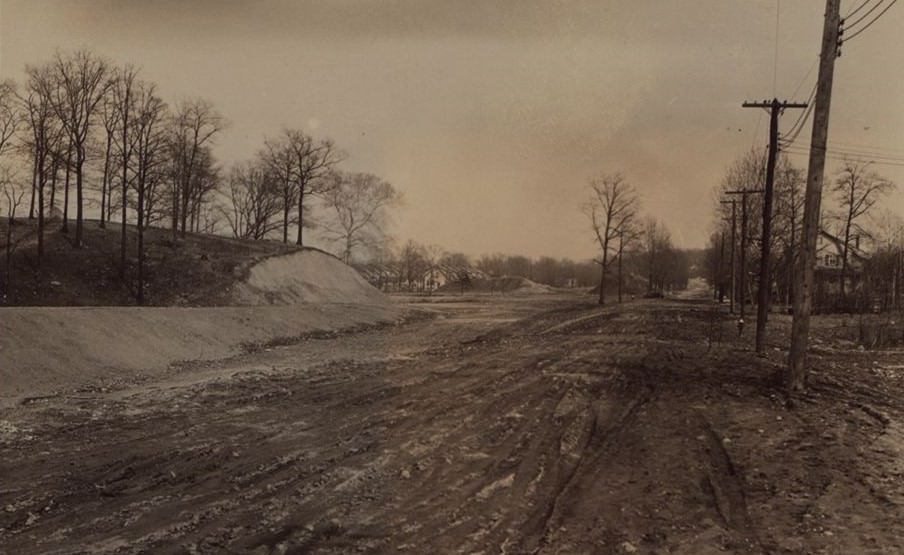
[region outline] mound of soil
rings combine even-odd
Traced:
[[[503,276],[500,277],[472,278],[468,289],[473,292],[504,293],[522,293],[526,294],[537,293],[545,293],[554,292],[553,288],[547,285],[537,283],[526,278],[518,276]],[[449,291],[452,292],[458,292],[461,286],[457,283],[449,283],[438,289],[441,292]]]
[[[4,249],[0,249],[0,306],[136,306],[137,276],[137,229],[128,225],[126,268],[120,268],[121,237],[119,223],[111,223],[104,229],[95,221],[85,221],[83,247],[73,246],[74,222],[69,223],[69,233],[61,233],[59,221],[49,222],[45,238],[45,254],[41,260],[37,255],[36,223],[22,219],[13,226],[16,240],[21,240],[10,259],[10,278],[8,284],[5,276],[6,260]],[[275,242],[242,240],[213,235],[189,233],[175,238],[169,229],[150,228],[145,231],[146,258],[145,275],[145,305],[150,306],[222,306],[231,304],[233,285],[247,276],[250,266],[271,256],[298,251],[299,247]],[[5,221],[0,220],[0,230],[5,229]],[[1,230],[0,240],[6,240]]]
[[[284,305],[302,303],[332,303],[336,302],[375,305],[384,305],[388,300],[382,293],[372,286],[356,271],[333,256],[316,250],[308,249],[302,251],[268,258],[251,267],[247,278],[233,287],[233,304],[244,305]]]
[[[328,302],[382,304],[388,301],[354,270],[333,256],[317,250],[271,241],[256,241],[193,233],[175,237],[169,229],[150,228],[145,231],[146,256],[144,293],[146,306],[181,306],[194,307],[248,305],[269,305]],[[137,260],[136,229],[129,225],[126,265],[123,271],[120,267],[121,238],[119,224],[109,224],[105,230],[95,221],[86,221],[83,247],[74,248],[71,233],[61,233],[58,222],[51,222],[45,235],[45,255],[40,261],[37,256],[36,231],[34,222],[18,219],[13,231],[19,243],[11,258],[9,284],[5,278],[5,251],[0,251],[0,306],[127,306],[136,304],[137,280]],[[0,221],[0,231],[6,222]]]

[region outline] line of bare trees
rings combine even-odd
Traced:
[[[686,286],[689,273],[687,258],[672,244],[670,232],[662,223],[651,217],[641,217],[640,212],[641,205],[640,198],[636,190],[621,173],[600,174],[588,180],[589,200],[581,207],[589,220],[600,254],[595,261],[600,267],[598,290],[598,304],[605,304],[607,290],[614,278],[618,302],[622,302],[625,292],[626,267],[635,273],[642,272],[646,275],[646,295],[658,295],[667,290]]]
[[[338,164],[345,158],[330,139],[318,140],[299,130],[285,128],[279,136],[265,139],[264,146],[253,159],[235,165],[229,173],[227,199],[220,207],[233,235],[240,238],[263,239],[279,233],[284,243],[289,242],[289,227],[296,227],[296,245],[304,245],[304,231],[316,227],[310,214],[315,207],[326,214],[320,220],[321,237],[339,246],[336,250],[347,263],[360,251],[370,251],[379,247],[386,240],[386,223],[390,209],[401,202],[402,196],[392,184],[373,174],[345,172],[338,169]]]
[[[138,303],[145,302],[145,229],[168,226],[174,243],[191,232],[223,232],[249,239],[281,238],[286,244],[294,227],[296,245],[304,245],[304,232],[316,226],[310,212],[319,209],[322,235],[337,246],[337,251],[347,260],[379,244],[385,237],[389,209],[399,203],[402,196],[391,184],[371,174],[341,172],[337,166],[345,157],[331,140],[314,138],[302,131],[288,128],[270,138],[253,158],[224,169],[213,154],[214,144],[230,123],[209,100],[198,98],[181,99],[169,105],[160,97],[155,83],[142,78],[141,71],[130,65],[119,65],[88,50],[56,53],[50,61],[27,66],[21,87],[10,81],[0,82],[0,163],[10,197],[28,202],[28,218],[36,222],[36,259],[39,268],[45,257],[45,236],[52,221],[57,224],[76,250],[85,245],[84,223],[87,209],[99,210],[99,226],[105,228],[118,219],[121,237],[118,270],[119,278],[131,284]],[[6,242],[14,242],[11,227]],[[22,177],[28,167],[31,179]],[[74,234],[70,235],[70,223],[74,221]],[[74,203],[74,218],[68,212]],[[137,240],[137,255],[131,250]]]
[[[141,79],[138,70],[131,66],[118,66],[86,49],[68,53],[57,52],[50,61],[25,67],[25,80],[20,88],[9,81],[0,90],[2,137],[18,160],[0,160],[6,168],[29,165],[32,178],[25,184],[14,177],[10,182],[29,196],[28,218],[36,221],[36,259],[39,266],[43,263],[48,220],[59,218],[60,232],[70,233],[70,196],[75,193],[75,229],[71,241],[73,248],[83,248],[85,215],[89,202],[88,170],[91,163],[100,162],[102,171],[98,191],[100,198],[100,227],[105,227],[118,212],[121,229],[121,250],[117,273],[125,280],[129,262],[127,225],[131,219],[137,227],[138,259],[134,290],[138,303],[144,303],[144,231],[148,225],[159,223],[170,214],[173,233],[200,230],[202,206],[217,185],[217,170],[210,148],[214,138],[226,125],[225,119],[204,98],[178,101],[172,109],[161,98],[154,83]]]
[[[876,210],[878,203],[896,186],[875,171],[868,160],[847,159],[840,162],[827,189],[828,202],[821,219],[821,242],[823,249],[819,251],[817,288],[815,301],[821,310],[868,309],[878,302],[882,308],[900,307],[902,275],[904,225],[899,217],[889,213],[881,214]],[[717,298],[722,299],[732,291],[732,264],[736,274],[744,272],[751,287],[745,293],[748,298],[755,298],[756,276],[759,267],[762,201],[759,195],[751,195],[748,200],[746,228],[741,222],[739,207],[736,214],[735,245],[731,244],[731,205],[716,203],[716,225],[710,239],[706,257],[707,270]],[[794,299],[795,258],[802,230],[804,171],[782,156],[777,164],[773,216],[773,254],[770,261],[772,297],[790,306]],[[764,180],[765,154],[757,150],[751,150],[731,164],[716,192],[719,197],[726,191],[757,187]],[[741,234],[746,234],[748,241],[744,267],[740,266]],[[734,291],[735,298],[739,299],[742,291]],[[734,249],[735,259],[730,258]]]

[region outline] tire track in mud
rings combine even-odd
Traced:
[[[530,527],[541,533],[538,538],[528,538],[521,546],[533,553],[542,553],[545,547],[555,543],[555,537],[561,525],[563,505],[569,503],[568,499],[580,497],[581,482],[605,470],[605,458],[611,455],[611,449],[619,441],[619,437],[633,422],[640,406],[647,402],[652,394],[652,388],[642,391],[635,397],[617,404],[606,400],[592,400],[586,410],[590,416],[588,433],[576,461],[563,472],[563,479],[555,485],[548,508],[540,514],[536,526]],[[536,544],[534,548],[526,547],[524,543],[528,545]]]
[[[709,460],[705,470],[703,489],[712,495],[713,503],[724,523],[734,531],[747,538],[763,552],[767,551],[752,523],[748,510],[744,479],[736,467],[724,444],[724,439],[719,436],[712,424],[700,410],[696,410],[694,413],[703,432],[703,444],[702,448]]]

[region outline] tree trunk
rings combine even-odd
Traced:
[[[71,174],[72,150],[71,143],[67,150],[66,170],[64,186],[64,204],[62,218],[61,232],[68,233],[68,217],[70,180]]]
[[[303,204],[305,195],[304,186],[299,186],[298,213],[298,227],[296,244],[299,246],[303,246],[303,236],[302,232],[303,228]]]
[[[144,229],[145,225],[144,212],[144,207],[145,187],[143,178],[139,178],[137,206],[138,251],[137,288],[137,301],[138,305],[144,305],[144,264],[145,260],[144,237]]]
[[[12,234],[13,230],[11,218],[7,220],[7,236],[6,245],[5,268],[5,295],[8,296],[11,289],[11,266],[12,244]]]
[[[108,133],[105,154],[102,182],[101,200],[100,221],[100,228],[106,228],[107,195],[112,144],[112,133]]]
[[[128,187],[127,174],[127,167],[124,163],[122,172],[121,193],[122,197],[121,202],[121,237],[120,254],[119,279],[125,279],[126,264],[127,256],[127,191]]]
[[[190,189],[189,185],[191,175],[184,182],[181,201],[180,228],[180,234],[182,238],[186,238],[186,230],[188,219],[188,213],[190,193]]]
[[[843,302],[846,298],[846,284],[845,284],[848,267],[848,259],[849,247],[850,223],[848,223],[845,228],[844,240],[842,248],[842,266],[840,280],[840,294]]]
[[[283,243],[288,244],[288,229],[291,205],[289,184],[287,182],[284,187],[283,222]]]
[[[57,187],[58,168],[59,160],[55,156],[54,161],[53,171],[51,179],[51,186],[49,204],[47,208],[47,213],[52,216],[53,212],[55,208],[55,195]]]
[[[35,210],[36,194],[38,175],[38,168],[39,164],[37,154],[34,158],[32,181],[31,194],[29,216],[29,220],[34,219],[35,215]]]
[[[171,196],[172,206],[171,222],[172,240],[175,242],[177,238],[178,225],[179,219],[179,203],[180,193],[178,188],[181,184],[181,178],[174,182],[175,189],[173,191]]]
[[[608,249],[608,241],[605,241],[603,249],[603,255],[601,261],[601,266],[600,289],[599,293],[598,304],[602,306],[605,302],[605,280],[608,269],[608,259],[607,255]]]
[[[83,207],[84,203],[83,190],[83,171],[85,154],[80,149],[77,154],[76,169],[76,195],[77,199],[76,216],[76,228],[75,247],[80,249],[83,245]]]
[[[619,239],[619,243],[617,267],[617,277],[618,282],[617,284],[618,302],[620,305],[623,301],[623,266],[622,262],[624,241],[622,236],[620,235]]]
[[[44,198],[44,183],[45,177],[43,169],[39,169],[37,177],[37,205],[38,216],[37,243],[37,257],[39,267],[42,263],[44,254],[44,231],[45,221]]]

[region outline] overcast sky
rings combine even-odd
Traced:
[[[210,99],[233,124],[218,140],[215,153],[224,164],[250,157],[266,137],[287,126],[332,139],[348,154],[345,169],[377,173],[405,192],[406,203],[394,219],[397,236],[472,254],[499,252],[579,258],[592,257],[595,245],[579,206],[585,199],[588,176],[620,170],[641,193],[645,211],[665,222],[679,246],[702,247],[712,222],[712,190],[730,163],[753,146],[765,147],[768,119],[762,110],[741,109],[741,101],[771,98],[806,100],[815,81],[824,6],[823,0],[516,0],[56,0],[0,0],[0,76],[20,79],[25,64],[46,61],[56,49],[87,47],[115,61],[137,64],[168,101],[199,95]],[[829,140],[884,149],[904,159],[904,55],[904,7],[896,5],[871,28],[845,46],[837,67]],[[904,166],[876,166],[904,186]],[[903,211],[902,193],[895,193],[888,206]],[[861,0],[842,0],[844,14]],[[782,126],[790,127],[797,115],[788,112]]]

